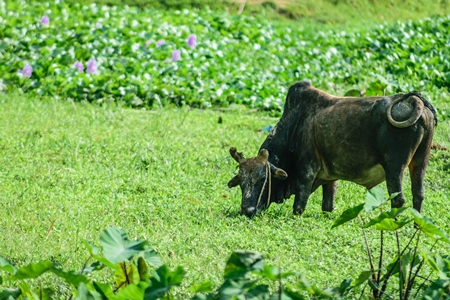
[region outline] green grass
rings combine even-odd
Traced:
[[[443,15],[450,13],[450,5],[448,1],[418,0],[351,0],[280,0],[254,1],[248,0],[243,11],[244,15],[263,15],[271,19],[284,21],[291,20],[295,22],[324,24],[343,25],[351,27],[365,25],[371,25],[382,22],[403,21],[411,19],[416,20],[436,14]],[[84,4],[95,3],[110,5],[126,5],[142,7],[152,7],[160,9],[205,9],[220,10],[235,14],[239,11],[239,5],[243,0],[221,0],[217,1],[209,0],[65,0],[66,3],[80,3]]]
[[[254,156],[266,135],[258,133],[259,129],[277,121],[264,113],[256,113],[246,110],[224,111],[175,109],[171,108],[151,111],[139,111],[113,106],[101,107],[85,103],[71,103],[58,100],[40,99],[11,94],[0,94],[0,147],[2,155],[0,159],[0,253],[17,266],[49,259],[62,265],[67,269],[80,270],[89,255],[80,240],[97,241],[100,233],[105,227],[116,226],[123,228],[130,236],[148,239],[170,267],[183,266],[188,274],[181,288],[176,291],[176,299],[185,299],[191,284],[209,280],[219,285],[225,261],[233,249],[249,249],[267,253],[267,263],[278,265],[285,271],[302,271],[309,280],[321,287],[335,287],[346,277],[355,278],[360,271],[368,268],[361,232],[356,226],[346,225],[330,230],[333,221],[346,209],[362,202],[365,196],[365,189],[352,183],[340,182],[335,211],[329,216],[323,216],[320,209],[320,192],[313,194],[309,201],[307,209],[302,218],[292,215],[292,198],[282,205],[273,204],[263,215],[250,219],[239,215],[240,189],[227,189],[226,183],[236,172],[236,164],[227,151],[234,145],[247,156]],[[425,183],[426,198],[423,209],[424,214],[435,220],[442,229],[449,232],[448,211],[450,180],[450,153],[445,151],[433,151]],[[449,147],[450,123],[447,119],[438,126],[434,142]],[[410,199],[409,181],[406,175],[404,182],[405,195]],[[377,237],[369,232],[369,240],[376,250]],[[387,245],[394,246],[393,239]]]

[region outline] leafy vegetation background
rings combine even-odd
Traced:
[[[76,101],[104,102],[121,100],[133,107],[157,107],[169,104],[199,107],[227,107],[233,104],[243,104],[249,107],[281,111],[287,88],[296,80],[309,79],[316,86],[332,93],[343,94],[351,88],[362,89],[374,80],[380,80],[391,86],[390,92],[418,89],[443,98],[447,95],[450,71],[448,39],[450,24],[448,16],[376,26],[363,31],[317,31],[308,26],[284,26],[276,23],[264,22],[263,18],[234,15],[225,15],[219,12],[186,10],[178,11],[131,7],[66,4],[62,1],[57,4],[15,1],[4,3],[0,12],[2,17],[0,71],[6,90],[18,89],[43,95],[58,96]],[[91,75],[79,72],[73,65],[78,61],[85,64],[90,60],[96,60],[99,72]],[[34,68],[30,79],[25,79],[16,72],[28,64]],[[186,42],[190,34],[197,35],[197,46],[192,50]],[[170,61],[174,50],[181,50],[181,60]],[[43,25],[40,21],[44,15],[50,18],[49,25]],[[447,107],[440,107],[440,117],[446,115]],[[160,46],[155,45],[160,40],[166,42]]]

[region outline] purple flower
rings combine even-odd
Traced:
[[[188,39],[187,42],[188,46],[193,49],[196,47],[196,36],[195,34],[191,34]]]
[[[78,72],[82,73],[84,68],[83,64],[79,61],[77,61],[74,63],[74,67],[75,67],[80,71]]]
[[[21,74],[26,77],[29,78],[31,77],[33,69],[30,65],[26,65],[23,69],[24,70],[18,70],[18,73]]]
[[[96,23],[96,28],[101,29],[102,28],[102,24],[100,23]]]
[[[172,61],[176,61],[180,59],[181,55],[180,57],[180,50],[174,50],[172,54]]]
[[[48,26],[49,24],[49,17],[47,16],[43,16],[41,20],[41,24],[45,26]]]
[[[145,43],[145,47],[148,47],[150,45],[151,41],[152,40],[147,40]]]
[[[91,59],[92,60],[89,60],[87,64],[87,68],[86,72],[91,74],[95,74],[97,71],[97,64],[95,60]]]
[[[156,46],[158,47],[166,43],[165,42],[164,40],[160,40],[156,42]]]

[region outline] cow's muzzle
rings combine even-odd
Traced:
[[[241,208],[240,213],[248,217],[253,217],[256,213],[256,208],[252,207],[248,207],[244,208]]]

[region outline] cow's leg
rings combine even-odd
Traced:
[[[302,215],[302,214],[306,208],[307,202],[309,197],[313,190],[312,190],[314,179],[314,177],[310,178],[302,176],[302,177],[298,178],[296,184],[295,196],[293,209],[293,213],[298,215]]]
[[[424,199],[424,195],[423,182],[425,174],[426,168],[428,164],[429,157],[431,145],[431,139],[426,139],[419,147],[414,155],[413,159],[409,165],[409,169],[411,181],[411,187],[413,198],[413,206],[417,211],[421,212],[422,207],[422,203]]]
[[[410,164],[409,168],[411,181],[411,188],[413,196],[413,206],[417,211],[421,212],[422,207],[422,203],[424,198],[423,181],[425,173],[425,166],[422,165],[418,166],[414,166]]]
[[[398,166],[396,167],[391,165],[385,168],[386,176],[386,183],[389,195],[391,195],[394,193],[400,193],[391,200],[391,207],[396,208],[402,207],[405,201],[402,189],[402,182],[405,166]]]
[[[332,212],[334,208],[334,201],[337,188],[337,181],[333,181],[333,182],[326,184],[322,185],[322,191],[323,195],[322,200],[322,211],[327,212]]]

